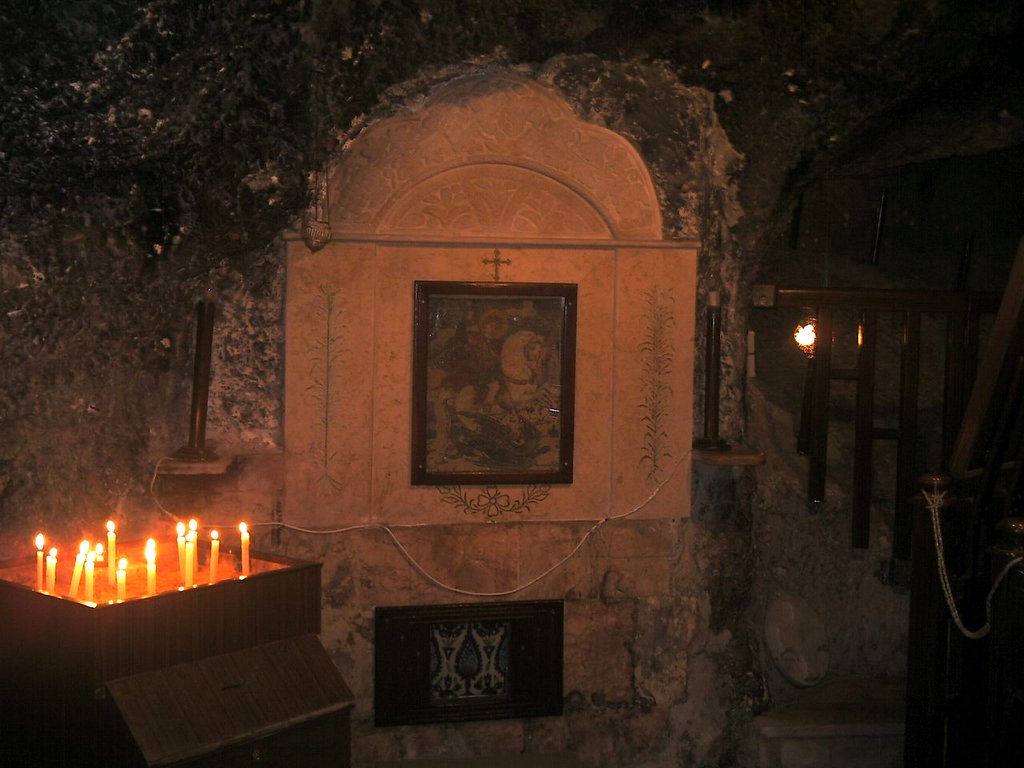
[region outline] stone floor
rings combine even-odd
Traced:
[[[905,682],[900,679],[852,678],[830,682],[809,690],[796,699],[758,717],[755,721],[759,754],[758,768],[898,768],[903,765],[903,749]]]

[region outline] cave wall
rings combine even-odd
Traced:
[[[578,115],[632,141],[653,175],[667,238],[700,240],[697,317],[709,289],[724,296],[722,431],[726,438],[765,450],[768,462],[759,469],[694,467],[691,518],[634,526],[595,544],[562,578],[566,596],[593,608],[592,621],[575,620],[573,635],[588,643],[595,621],[630,640],[607,650],[616,663],[570,699],[565,722],[500,723],[369,739],[377,753],[484,750],[498,736],[517,744],[591,747],[628,765],[750,765],[749,720],[755,711],[794,693],[779,682],[760,645],[760,612],[775,589],[804,593],[835,624],[836,673],[890,673],[901,668],[900,599],[872,576],[887,533],[883,524],[868,557],[849,557],[839,486],[825,515],[809,517],[800,502],[804,468],[788,444],[795,401],[764,374],[788,367],[762,334],[761,378],[745,378],[745,332],[758,318],[748,307],[749,286],[769,274],[802,275],[821,266],[820,256],[773,247],[806,183],[875,150],[886,164],[981,148],[1020,137],[1019,82],[982,55],[1004,42],[1020,12],[1003,2],[976,16],[940,5],[881,2],[840,11],[817,7],[804,19],[788,4],[648,4],[637,10],[530,19],[513,29],[500,14],[460,28],[450,15],[411,12],[396,32],[390,3],[353,17],[348,4],[317,3],[314,29],[341,101],[323,107],[339,118],[341,145],[374,121],[416,105],[434,85],[497,64],[542,60],[555,50],[601,50],[603,55],[564,55],[516,69],[558,89]],[[22,554],[39,526],[75,541],[113,514],[125,531],[142,531],[188,514],[219,525],[244,516],[265,524],[281,515],[284,247],[262,238],[297,210],[298,135],[312,125],[297,28],[239,6],[197,24],[192,9],[177,15],[188,36],[157,8],[140,20],[129,14],[91,28],[88,18],[43,27],[41,45],[28,35],[12,48],[21,92],[12,94],[11,190],[0,247],[4,381],[0,391],[0,543],[5,554]],[[258,545],[325,562],[326,627],[337,664],[355,679],[353,648],[367,645],[368,616],[350,621],[343,610],[349,595],[407,567],[396,553],[389,569],[357,581],[349,565],[368,544],[357,535],[332,538],[256,527]],[[192,364],[193,302],[212,295],[218,302],[208,436],[236,463],[224,475],[179,476],[153,472],[186,438]],[[703,359],[697,354],[694,423],[701,424]],[[90,55],[97,29],[113,29],[105,55]],[[236,54],[253,46],[275,64],[261,67]],[[92,65],[66,69],[57,47]],[[915,103],[929,114],[925,131],[914,121]],[[852,269],[849,281],[876,280],[876,274]],[[864,200],[877,200],[877,185],[864,183]],[[187,69],[192,44],[202,65]],[[567,528],[566,544],[582,534]],[[898,140],[881,141],[895,126]]]

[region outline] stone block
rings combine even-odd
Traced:
[[[635,557],[659,557],[671,558],[676,555],[681,545],[680,540],[684,523],[676,520],[615,520],[604,525],[595,537],[595,550],[600,556],[616,558]]]
[[[830,750],[828,742],[819,740],[798,738],[796,739],[785,739],[780,742],[778,752],[779,762],[770,768],[823,768],[830,765]]]
[[[565,607],[565,692],[579,690],[585,699],[601,706],[613,703],[632,703],[634,696],[632,680],[634,671],[631,647],[636,632],[635,607],[632,603],[606,605],[596,601],[568,602]]]

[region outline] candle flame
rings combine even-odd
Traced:
[[[96,558],[95,552],[89,552],[86,557],[87,561],[87,563],[94,563]]]
[[[58,552],[57,548],[54,547],[49,550],[49,556],[53,558],[56,558]]]
[[[176,527],[178,537],[184,537],[185,533],[185,524],[179,521]]]
[[[248,528],[246,523],[244,522],[243,522],[239,524],[239,531],[243,534],[247,532]]]
[[[106,524],[106,528],[109,533],[114,533],[116,528],[115,524],[113,520],[108,520]]]
[[[42,551],[45,543],[44,537],[42,533],[38,533],[35,539],[35,542],[38,550]]]
[[[94,550],[97,558],[101,558],[104,553],[104,545],[98,542],[95,547]]]
[[[219,538],[219,534],[217,530],[212,530],[210,534],[211,541],[212,540],[216,540]]]
[[[118,569],[124,572],[127,568],[128,563],[127,558],[121,557],[118,562]]]
[[[79,551],[83,556],[88,552],[91,543],[87,540],[83,540],[80,544]]]
[[[156,554],[156,544],[155,539],[151,538],[147,540],[145,548],[145,554],[148,562],[152,564],[155,560]]]
[[[193,532],[197,531],[198,527],[198,523],[196,519],[190,519],[188,525],[189,530]]]

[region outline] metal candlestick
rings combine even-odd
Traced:
[[[701,450],[726,451],[730,445],[719,437],[720,360],[721,310],[717,291],[711,291],[706,314],[706,325],[704,430],[703,437],[694,441],[694,448]]]
[[[217,458],[216,453],[205,446],[205,437],[212,350],[213,323],[216,306],[214,302],[204,300],[196,303],[197,323],[192,399],[190,418],[190,431],[188,444],[177,451],[173,457],[180,460],[199,462],[213,461]]]

